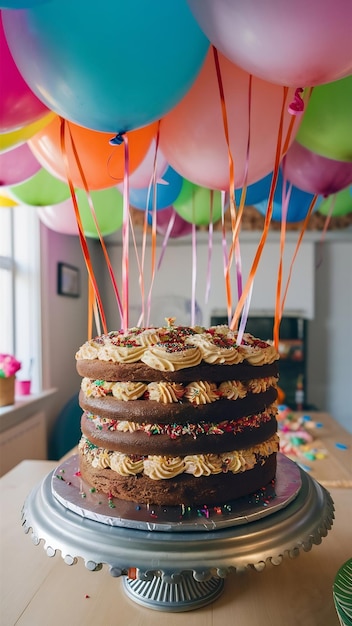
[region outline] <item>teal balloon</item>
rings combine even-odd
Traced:
[[[183,177],[179,174],[169,165],[161,180],[156,182],[156,211],[170,206],[179,195],[183,184]],[[154,196],[154,186],[152,185],[149,187],[139,189],[135,188],[131,188],[129,198],[130,204],[135,208],[142,210],[148,208],[148,212],[153,210]]]
[[[19,11],[3,11],[3,20],[5,35],[16,65],[30,88],[47,107],[66,119],[89,129],[117,134],[142,127],[162,117],[180,101],[192,85],[202,65],[209,47],[209,42],[190,11],[186,0],[107,0],[99,4],[85,0],[50,0],[32,8]]]

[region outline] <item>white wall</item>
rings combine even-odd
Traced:
[[[348,430],[352,433],[352,403],[351,399],[352,381],[352,367],[351,363],[352,347],[352,239],[351,232],[349,237],[344,238],[342,234],[338,240],[327,240],[323,246],[316,244],[316,287],[315,291],[316,309],[315,320],[309,323],[308,332],[308,393],[310,402],[329,412]]]
[[[75,352],[83,342],[87,340],[88,308],[87,274],[82,250],[77,236],[64,235],[53,231],[41,224],[42,287],[42,347],[43,369],[43,389],[56,388],[60,391],[55,396],[49,422],[49,430],[63,407],[72,396],[79,391],[81,380],[76,371]],[[78,299],[57,294],[57,262],[65,262],[80,269],[80,285],[81,291]],[[96,242],[93,240],[91,252],[93,263],[99,262],[95,270],[101,273],[100,260],[95,254]]]

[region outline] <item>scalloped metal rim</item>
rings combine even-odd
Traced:
[[[301,469],[302,487],[296,498],[287,507],[261,519],[246,524],[213,531],[185,532],[164,532],[139,530],[111,526],[87,519],[67,509],[54,498],[51,488],[52,471],[34,488],[25,501],[22,512],[23,527],[26,533],[32,530],[32,539],[36,545],[44,540],[44,548],[48,556],[54,556],[58,550],[67,564],[73,565],[82,557],[88,570],[98,571],[106,563],[112,576],[127,576],[132,567],[137,569],[137,579],[148,581],[157,576],[167,583],[177,583],[184,572],[192,572],[196,581],[209,580],[215,576],[224,579],[229,572],[253,567],[258,571],[264,570],[267,560],[276,565],[281,563],[284,556],[296,557],[300,550],[309,551],[314,544],[319,544],[332,526],[334,515],[334,506],[330,493]]]

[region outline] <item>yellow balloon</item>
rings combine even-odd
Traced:
[[[14,200],[6,196],[0,195],[0,207],[10,207],[17,206],[18,203]]]
[[[0,133],[0,152],[4,152],[17,146],[25,142],[32,137],[44,127],[51,122],[55,115],[55,112],[49,112],[39,119],[32,123],[14,131],[7,133]]]

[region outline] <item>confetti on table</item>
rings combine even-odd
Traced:
[[[348,448],[348,446],[347,445],[342,443],[336,442],[335,445],[336,448],[343,450],[347,450]]]

